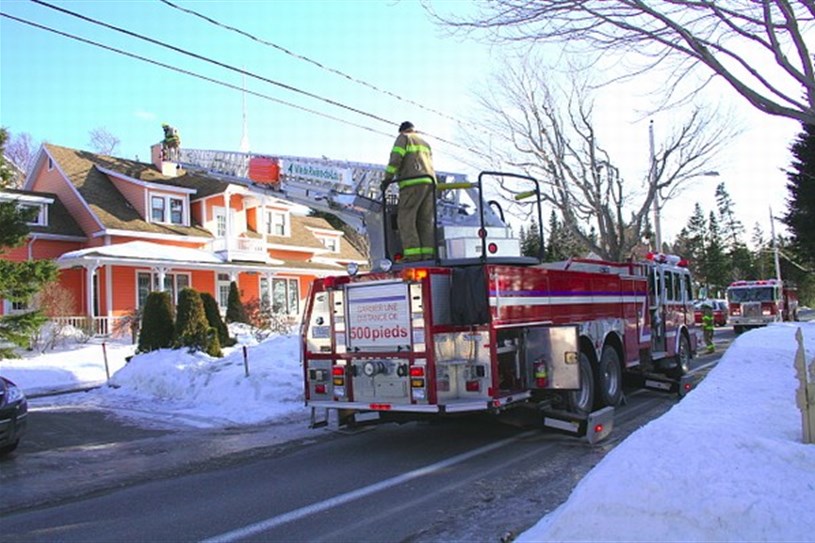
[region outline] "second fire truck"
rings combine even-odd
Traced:
[[[727,288],[727,297],[729,320],[733,326],[735,334],[740,334],[746,329],[763,326],[773,322],[790,321],[798,321],[798,302],[796,290],[786,285],[781,281],[776,279],[747,281],[743,280],[734,282]]]

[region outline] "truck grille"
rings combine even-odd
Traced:
[[[742,315],[745,317],[761,317],[762,313],[761,308],[761,302],[749,302],[747,303],[742,303],[741,306]]]

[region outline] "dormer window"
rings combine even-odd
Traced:
[[[325,247],[332,253],[339,253],[339,239],[335,237],[323,237],[319,239]]]
[[[183,199],[171,196],[153,194],[150,199],[151,205],[151,210],[150,214],[151,222],[158,223],[166,223],[180,225],[185,225],[185,207]]]
[[[275,211],[267,211],[266,218],[267,230],[267,234],[277,236],[283,236],[287,237],[291,235],[290,222],[289,214],[287,212]]]
[[[37,213],[32,221],[27,222],[28,225],[37,226],[48,226],[47,213],[47,206],[43,204],[36,205],[28,204],[23,204],[21,207],[24,209],[36,209]]]

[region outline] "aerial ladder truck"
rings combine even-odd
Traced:
[[[614,408],[623,399],[623,375],[632,373],[647,386],[684,392],[690,387],[685,377],[702,338],[693,318],[691,277],[686,263],[670,255],[650,255],[646,260],[618,263],[579,257],[561,262],[543,262],[540,256],[524,256],[498,202],[485,200],[485,188],[495,188],[499,179],[511,179],[527,187],[517,197],[534,199],[538,232],[542,232],[541,184],[533,177],[501,172],[482,172],[473,183],[461,174],[438,172],[435,258],[422,262],[401,263],[394,188],[380,192],[385,167],[379,165],[285,156],[270,156],[182,149],[181,166],[248,183],[278,194],[281,198],[336,215],[370,238],[371,270],[348,269],[348,275],[319,278],[310,287],[301,324],[302,355],[305,401],[312,411],[312,425],[352,426],[384,422],[399,422],[482,413],[530,412],[546,426],[586,436],[593,443],[611,432]]]

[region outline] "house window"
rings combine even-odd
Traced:
[[[228,274],[218,274],[217,279],[218,302],[221,309],[225,311],[228,306],[228,301],[230,286],[231,282]]]
[[[267,234],[278,236],[290,236],[290,230],[289,217],[288,213],[277,211],[268,211],[266,216]]]
[[[330,252],[335,253],[339,253],[339,239],[335,237],[325,237],[320,239],[322,243]]]
[[[273,278],[272,283],[272,311],[275,313],[294,315],[299,313],[299,283],[298,279],[292,278]]]
[[[226,237],[227,225],[225,212],[223,210],[216,212],[215,216],[216,226],[216,235],[219,237]]]
[[[180,225],[183,224],[183,200],[176,198],[170,198],[170,221],[171,223]]]
[[[151,222],[167,223],[181,225],[185,224],[184,217],[184,200],[180,198],[160,195],[152,195],[150,200],[151,202]]]
[[[138,307],[143,307],[149,293],[158,289],[158,274],[149,272],[137,272],[137,289]],[[166,274],[164,277],[164,291],[169,292],[173,303],[177,304],[179,291],[190,286],[190,278],[189,274]]]
[[[37,209],[37,215],[29,222],[26,224],[32,225],[47,226],[47,209],[45,205],[37,205],[23,204],[21,207],[27,210],[33,209]]]
[[[153,196],[151,199],[151,218],[153,222],[165,222],[165,198],[158,196]]]
[[[52,171],[54,168],[54,163],[52,158],[50,156],[48,159],[48,165],[47,167],[48,171]]]
[[[29,305],[27,301],[14,301],[4,300],[4,312],[7,314],[17,314],[29,311],[30,309]]]

